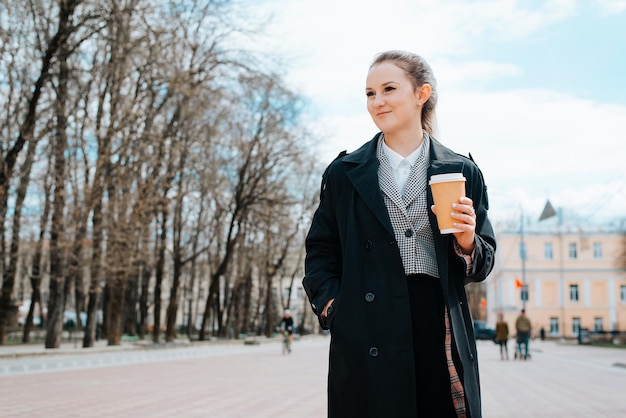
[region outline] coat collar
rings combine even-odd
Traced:
[[[430,158],[430,163],[428,169],[428,179],[435,174],[455,172],[463,172],[464,164],[464,157],[462,157],[453,151],[443,145],[433,137],[431,137]]]

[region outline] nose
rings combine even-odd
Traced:
[[[374,99],[373,103],[375,107],[380,107],[385,105],[386,103],[384,97],[383,97],[380,95],[376,95]]]

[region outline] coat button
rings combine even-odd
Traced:
[[[409,238],[413,235],[413,231],[411,229],[407,229],[405,232],[405,237]]]
[[[367,240],[365,246],[366,250],[370,251],[372,249],[373,245],[371,241],[369,240]]]
[[[369,351],[369,355],[372,357],[377,357],[379,355],[379,351],[378,348],[374,347],[371,347]]]
[[[373,293],[369,292],[365,295],[365,299],[367,302],[371,302],[375,299],[375,295]]]

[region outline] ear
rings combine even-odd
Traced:
[[[417,99],[419,105],[423,105],[430,97],[432,91],[432,87],[428,84],[423,84],[416,92]]]

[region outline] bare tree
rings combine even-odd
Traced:
[[[3,156],[0,179],[3,290],[0,302],[2,320],[14,305],[15,284],[24,282],[17,267],[30,262],[32,312],[23,338],[27,341],[36,303],[42,299],[42,284],[49,288],[46,347],[59,347],[65,309],[74,309],[79,327],[87,300],[83,347],[91,347],[102,333],[111,345],[119,344],[123,333],[145,335],[152,324],[152,339],[157,342],[164,324],[168,341],[172,341],[186,307],[188,336],[196,313],[204,318],[199,336],[204,339],[206,330],[225,337],[230,329],[248,332],[259,320],[269,324],[279,300],[270,294],[289,270],[292,288],[301,254],[301,215],[289,209],[299,201],[288,178],[297,177],[306,153],[298,128],[299,98],[286,88],[279,75],[263,72],[273,63],[235,47],[232,35],[253,34],[258,27],[250,26],[228,0],[183,0],[184,7],[166,8],[154,0],[60,1],[49,11],[41,3],[7,0],[28,24],[23,30],[13,18],[7,30],[0,28],[1,38],[17,37],[15,42],[0,42],[1,64],[8,70],[2,81],[12,89],[0,92],[1,106],[9,118],[0,122]],[[38,240],[34,245],[24,245],[29,236],[21,230],[21,208],[31,192],[34,179],[50,191],[40,201]],[[0,335],[6,335],[6,322],[0,321]],[[12,218],[5,222],[9,203]],[[41,64],[31,69],[34,56]],[[10,224],[11,236],[3,228]],[[8,199],[10,187],[16,192]]]
[[[0,162],[0,234],[2,238],[2,255],[6,254],[5,247],[5,240],[4,221],[6,216],[10,183],[19,154],[26,143],[33,140],[37,121],[37,113],[40,100],[45,85],[48,81],[51,74],[51,69],[61,50],[69,50],[67,43],[69,38],[80,26],[73,22],[75,9],[80,4],[80,0],[69,0],[58,3],[58,18],[54,35],[45,42],[40,71],[28,100],[27,109],[19,124],[19,132],[15,141],[11,144]],[[7,315],[10,308],[14,284],[14,279],[9,275],[3,282],[0,300],[0,343],[4,343],[6,339]],[[36,10],[28,10],[35,16]]]

